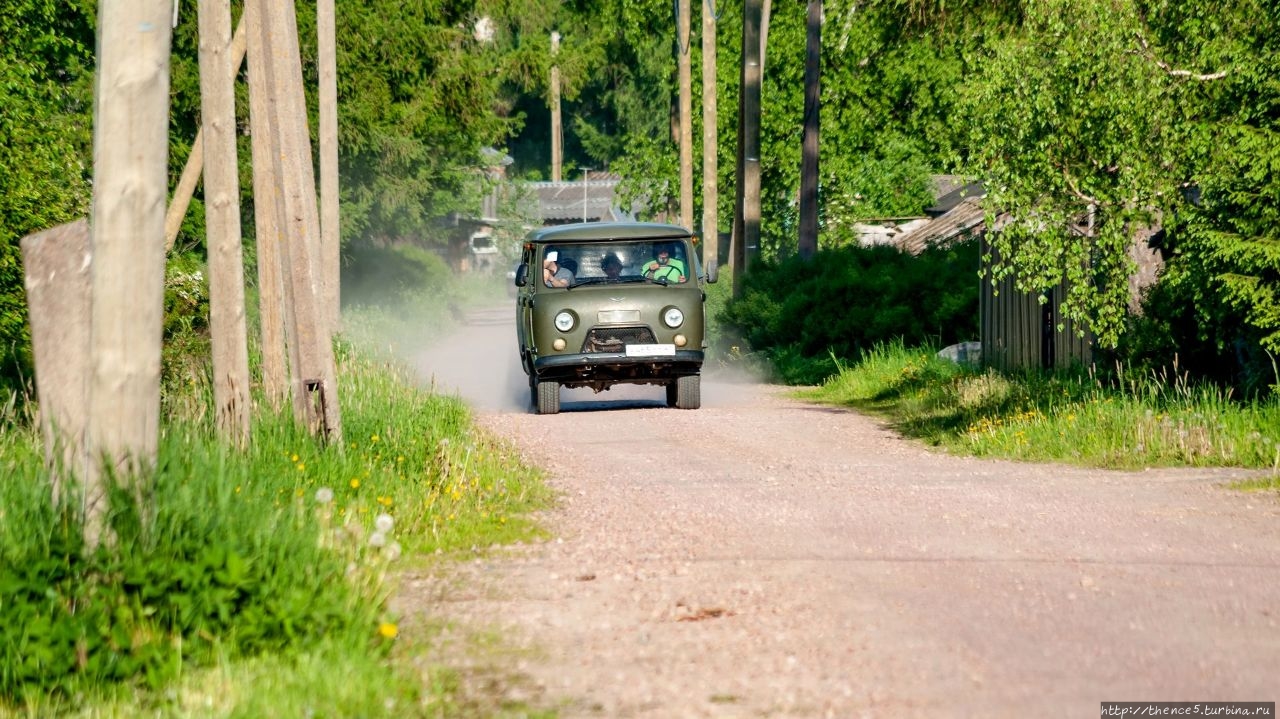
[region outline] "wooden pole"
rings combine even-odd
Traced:
[[[24,237],[21,241],[26,293],[35,367],[35,381],[46,464],[51,470],[53,503],[58,507],[64,500],[64,485],[82,471],[90,363],[91,265],[89,222],[84,219]]]
[[[340,248],[338,120],[335,0],[317,0],[319,140],[321,260],[320,264],[323,290],[321,299],[322,315],[327,316],[330,334],[340,329]]]
[[[85,483],[86,543],[95,547],[104,536],[105,470],[124,477],[154,465],[159,437],[160,371],[165,259],[164,220],[167,183],[168,118],[171,0],[101,0],[98,7],[98,52],[95,93],[94,174],[91,222],[92,249],[91,374],[89,385]]]
[[[265,65],[265,50],[263,46],[261,0],[247,0],[242,25],[248,38],[248,67],[253,183],[261,339],[263,393],[273,410],[279,411],[288,400],[290,369],[286,355],[286,324],[283,315],[285,307],[281,273],[280,228],[283,210],[274,170],[274,131],[268,100],[272,96],[269,67]],[[292,374],[298,371],[295,363]]]
[[[551,37],[551,47],[552,63],[550,83],[551,139],[551,181],[559,183],[562,179],[563,143],[561,108],[561,87],[560,72],[555,58],[558,54],[560,39],[559,32],[552,32]]]
[[[808,0],[807,19],[806,61],[804,79],[805,91],[800,192],[798,253],[802,259],[812,259],[816,253],[818,244],[819,144],[821,29],[822,0]]]
[[[294,0],[270,0],[263,5],[263,38],[272,79],[269,106],[275,131],[274,172],[284,209],[281,226],[282,266],[287,302],[292,308],[294,331],[291,335],[298,359],[298,373],[293,376],[293,395],[296,414],[305,418],[309,430],[340,446],[342,437],[337,393],[336,370],[328,325],[320,309],[317,288],[319,237],[319,221],[297,30]]]
[[[717,47],[716,19],[709,0],[702,2],[702,41],[703,61],[702,65],[703,143],[703,216],[702,221],[703,247],[703,263],[710,277],[714,277],[718,259],[719,240],[718,217],[718,164],[717,91],[718,85],[716,75]]]
[[[692,229],[694,216],[693,197],[693,167],[691,61],[691,0],[677,0],[678,7],[677,32],[677,50],[679,94],[678,100],[679,110],[680,222],[683,227]]]
[[[241,237],[234,84],[230,53],[231,35],[230,0],[199,0],[198,8],[202,130],[206,147],[205,169],[206,227],[210,290],[210,315],[215,413],[216,426],[221,438],[238,447],[248,446],[250,426],[250,405],[242,242]]]
[[[197,185],[201,177],[203,165],[203,127],[198,129],[185,165],[165,215],[165,243],[166,253],[171,251]],[[232,39],[230,51],[232,78],[237,74],[246,52],[246,35],[243,14]]]
[[[761,0],[745,0],[743,26],[743,56],[741,82],[740,109],[741,139],[739,145],[739,167],[742,174],[741,187],[741,242],[735,243],[734,256],[737,263],[734,269],[734,296],[740,296],[742,278],[759,248],[760,224],[760,171],[759,162],[761,73],[760,68],[761,46],[759,32],[761,16]]]

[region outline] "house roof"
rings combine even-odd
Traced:
[[[919,254],[932,245],[944,245],[971,236],[984,222],[985,212],[981,205],[981,195],[972,195],[962,198],[946,212],[927,223],[912,229],[893,238],[893,244],[901,250],[915,255]]]
[[[617,206],[615,194],[620,178],[615,175],[599,173],[593,177],[589,175],[587,181],[537,182],[528,183],[528,187],[535,193],[538,204],[538,214],[543,224],[558,224],[568,222],[597,221],[624,221],[633,219],[631,215]]]

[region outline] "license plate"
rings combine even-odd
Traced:
[[[640,318],[640,310],[602,310],[598,312],[598,322],[602,324],[614,324],[639,322]]]
[[[674,344],[629,344],[626,348],[626,356],[637,357],[675,356],[675,348]]]

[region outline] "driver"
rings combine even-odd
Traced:
[[[648,279],[682,283],[686,281],[685,267],[682,261],[671,256],[671,247],[667,243],[655,247],[656,258],[644,265],[642,274]]]

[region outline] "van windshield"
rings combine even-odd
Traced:
[[[588,284],[649,281],[670,284],[687,283],[691,275],[687,243],[683,240],[610,240],[597,243],[578,243],[562,245],[549,245],[544,248],[543,261],[545,267],[549,257],[553,257],[558,270],[568,269],[573,275],[572,286]]]

